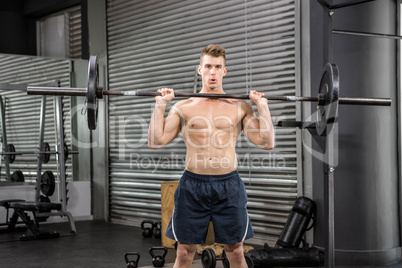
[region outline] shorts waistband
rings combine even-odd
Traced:
[[[211,175],[199,174],[191,172],[192,171],[185,170],[183,174],[183,177],[187,177],[198,180],[207,181],[218,181],[223,180],[230,179],[234,177],[238,177],[239,175],[237,170],[231,172],[226,174],[215,175]]]

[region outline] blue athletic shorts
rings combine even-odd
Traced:
[[[173,214],[166,232],[166,236],[172,239],[183,243],[192,244],[205,244],[205,240],[208,230],[209,222],[212,221],[214,229],[216,243],[231,244],[241,242],[254,236],[253,230],[248,215],[246,206],[247,200],[247,196],[244,183],[241,179],[237,171],[222,175],[204,175],[196,174],[186,170],[184,172],[174,196],[175,202]]]

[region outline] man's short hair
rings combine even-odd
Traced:
[[[205,55],[209,55],[213,57],[223,57],[224,61],[224,65],[226,66],[226,61],[225,48],[222,47],[216,44],[212,44],[208,45],[202,50],[200,58],[200,64],[202,61],[202,57]]]

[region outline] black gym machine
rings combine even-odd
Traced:
[[[5,152],[0,153],[1,155],[5,155],[4,159],[7,179],[11,181],[13,177],[17,177],[16,181],[24,182],[22,171],[15,171],[11,177],[9,174],[9,164],[15,162],[15,156],[21,154],[34,154],[38,155],[36,184],[34,201],[27,201],[20,199],[1,200],[0,205],[6,208],[7,212],[7,220],[6,218],[7,231],[14,231],[16,223],[24,223],[31,234],[24,234],[19,240],[43,239],[59,237],[59,233],[53,232],[41,231],[39,223],[45,221],[51,216],[66,216],[69,221],[71,233],[76,234],[75,222],[71,214],[67,209],[67,201],[68,203],[67,191],[66,168],[65,163],[69,154],[68,148],[64,141],[63,105],[61,97],[54,97],[54,101],[57,142],[57,151],[51,151],[48,143],[44,142],[46,102],[46,95],[41,98],[40,118],[39,141],[38,151],[16,151],[13,144],[7,144],[6,128],[3,102],[0,100],[1,105],[2,135]],[[42,164],[48,162],[51,154],[55,154],[57,156],[59,184],[57,184],[54,174],[49,170],[42,172]],[[56,189],[59,195],[59,199],[60,203],[52,203],[49,197],[52,196]],[[12,217],[8,219],[10,208],[14,211]],[[21,90],[27,89],[25,85]],[[2,85],[1,89],[8,86]],[[22,222],[17,222],[19,217]]]

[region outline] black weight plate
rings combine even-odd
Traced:
[[[216,266],[216,256],[214,250],[210,248],[207,248],[203,250],[201,257],[202,264],[203,268],[215,268]]]
[[[42,174],[41,179],[41,184],[40,188],[42,193],[46,196],[52,196],[54,192],[55,188],[55,178],[52,172],[50,171],[46,171]]]
[[[319,103],[317,107],[317,116],[316,129],[317,133],[321,136],[326,136],[331,132],[333,124],[336,122],[338,112],[339,98],[339,72],[338,68],[335,64],[327,63],[324,68],[321,78],[319,90],[319,95],[323,95],[323,103]]]
[[[88,71],[88,77],[87,94],[86,98],[87,112],[87,121],[89,129],[93,130],[96,129],[97,124],[98,108],[98,101],[96,96],[98,85],[99,78],[98,73],[98,67],[97,56],[91,56],[89,60]]]
[[[48,163],[50,159],[50,154],[43,154],[43,161],[44,163]],[[49,143],[45,142],[44,141],[43,147],[44,151],[48,152],[49,150],[50,152],[50,147]]]
[[[9,154],[11,155],[6,155],[7,159],[8,157],[9,163],[13,163],[15,160],[16,155],[14,154]],[[11,143],[7,145],[7,150],[8,148],[7,152],[15,152],[15,148],[13,144],[11,144]]]
[[[14,182],[24,182],[24,176],[21,170],[18,170],[14,172],[13,173],[11,176],[11,181]]]

